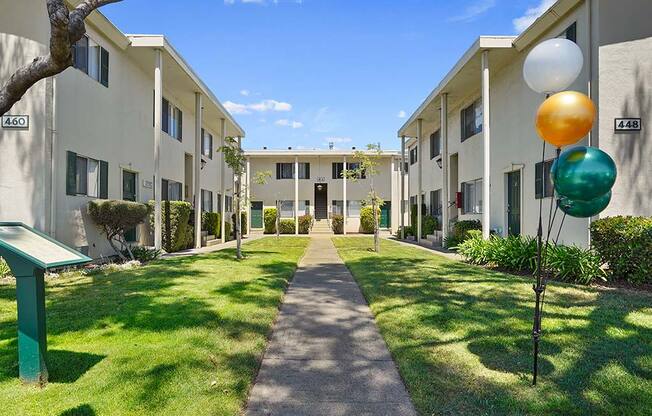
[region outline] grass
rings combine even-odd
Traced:
[[[541,369],[538,387],[531,387],[531,337],[533,306],[532,280],[464,264],[415,248],[383,240],[380,255],[371,252],[372,240],[368,238],[333,238],[340,254],[360,285],[418,410],[421,415],[567,415],[606,414],[649,415],[652,408],[652,294],[614,289],[601,289],[551,282],[546,296],[540,364]]]
[[[0,285],[0,413],[15,415],[236,415],[241,411],[264,351],[265,344],[285,289],[308,242],[307,238],[268,238],[245,244],[243,249],[246,259],[238,263],[233,249],[205,255],[159,261],[138,269],[95,276],[72,275],[48,281],[46,291],[50,383],[43,389],[22,385],[18,380],[15,288],[13,284]]]

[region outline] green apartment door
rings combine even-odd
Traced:
[[[258,229],[263,228],[263,201],[253,201],[251,204],[251,229]]]
[[[379,223],[380,228],[389,228],[391,225],[391,202],[385,202],[381,208],[381,210],[380,225]]]
[[[137,184],[137,177],[136,173],[124,170],[123,173],[123,200],[135,202],[137,198],[137,192],[136,188]],[[133,242],[137,241],[137,232],[135,227],[125,233],[125,238],[127,242]]]
[[[520,171],[515,171],[507,174],[507,208],[508,230],[508,235],[518,236],[521,232],[520,227],[521,229],[521,176]]]

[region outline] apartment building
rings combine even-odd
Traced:
[[[492,231],[500,235],[536,234],[540,203],[543,199],[544,224],[547,220],[554,192],[548,175],[556,151],[548,145],[542,164],[542,143],[533,126],[536,111],[545,98],[531,91],[523,80],[522,67],[528,52],[541,41],[556,37],[564,37],[577,43],[583,52],[584,62],[582,73],[570,88],[590,96],[598,109],[598,116],[592,131],[580,144],[598,147],[608,153],[616,162],[619,171],[611,203],[601,216],[626,215],[652,215],[652,207],[648,179],[652,173],[652,134],[649,127],[652,123],[652,28],[647,20],[652,14],[652,2],[631,0],[559,0],[519,36],[481,36],[466,52],[399,130],[408,163],[408,193],[411,205],[441,218],[445,236],[454,220],[481,219],[485,237]],[[590,220],[566,217],[559,242],[587,246],[590,240],[589,231]],[[624,118],[634,119],[638,128],[623,130],[617,121]],[[419,195],[423,204],[416,204]]]
[[[0,128],[0,220],[24,222],[95,258],[112,253],[104,237],[88,217],[86,208],[89,201],[98,198],[145,201],[184,200],[203,210],[214,211],[232,210],[233,174],[217,151],[225,137],[244,137],[245,133],[208,88],[163,35],[125,35],[98,11],[87,18],[87,35],[74,46],[74,66],[56,76],[39,82],[6,115],[28,120],[28,125]],[[49,23],[45,3],[40,0],[14,2],[0,14],[0,79],[6,79],[20,66],[37,56],[49,53]],[[146,224],[130,235],[130,239],[146,244],[160,245],[160,215],[153,231]]]
[[[400,153],[396,151],[383,151],[378,169],[378,174],[373,177],[365,175],[355,180],[345,178],[342,174],[343,169],[356,169],[358,162],[354,159],[355,149],[347,150],[246,150],[247,163],[246,176],[248,193],[250,230],[263,230],[263,213],[265,208],[280,206],[281,219],[294,219],[298,224],[298,217],[307,214],[311,215],[318,221],[329,221],[333,214],[343,215],[345,224],[344,233],[358,233],[360,225],[360,209],[368,198],[372,180],[374,188],[384,203],[381,209],[380,228],[386,230],[396,230],[400,222]],[[265,183],[257,183],[252,179],[260,173],[269,176]]]

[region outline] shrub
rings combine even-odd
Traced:
[[[334,233],[335,234],[343,234],[344,224],[344,222],[343,215],[337,214],[333,214],[331,217],[331,226]]]
[[[488,247],[488,241],[482,238],[482,233],[476,230],[471,230],[469,233],[469,238],[465,241],[457,246],[457,251],[465,261],[472,264],[483,265],[488,263],[487,255]]]
[[[294,234],[295,232],[295,220],[293,219],[282,219],[280,222],[280,234]]]
[[[469,238],[468,232],[471,230],[481,230],[482,228],[481,222],[478,220],[463,220],[454,223],[451,232],[447,237],[444,242],[445,246],[449,248],[456,247],[465,241]]]
[[[221,217],[220,213],[208,212],[202,212],[202,230],[207,231],[209,235],[219,236],[221,229]]]
[[[360,232],[366,234],[373,234],[375,230],[373,214],[373,210],[371,205],[366,205],[361,208],[360,213]],[[377,208],[377,220],[380,221],[380,210],[381,209]]]
[[[616,278],[625,280],[634,283],[652,282],[652,218],[645,217],[617,216],[600,219],[591,224],[592,245],[600,257],[602,261],[608,264],[610,275]]]
[[[126,249],[129,252],[128,244],[125,239],[125,233],[131,230],[144,221],[149,213],[150,209],[146,204],[136,202],[119,200],[93,200],[88,203],[88,212],[90,217],[105,235],[111,246],[121,259],[125,260],[126,258],[114,243],[119,243],[122,249]]]
[[[151,249],[146,247],[140,246],[131,247],[131,251],[133,255],[135,260],[144,263],[148,262],[153,261],[159,258],[161,254],[161,250]]]
[[[422,236],[425,237],[425,236],[434,234],[434,232],[438,227],[439,226],[437,218],[431,215],[426,215],[422,217]]]
[[[161,209],[162,211],[162,242],[164,249],[168,252],[176,252],[190,247],[193,241],[193,229],[189,223],[191,211],[191,207],[190,203],[182,201],[163,201]],[[154,223],[154,210],[151,208],[150,223],[153,229]],[[149,205],[153,208],[154,202],[150,200]],[[167,225],[169,216],[169,231]]]
[[[309,234],[310,230],[312,226],[313,219],[311,215],[304,215],[299,217],[299,234]]]
[[[264,208],[264,234],[275,234],[276,232],[277,209],[274,207],[269,208]]]
[[[243,235],[247,234],[247,216],[246,212],[241,212],[241,235]],[[233,213],[231,218],[232,220],[232,224],[235,225],[236,223],[236,215],[237,214]],[[235,239],[235,234],[234,237]]]
[[[560,280],[584,284],[589,284],[598,278],[606,281],[606,274],[601,267],[602,263],[599,255],[593,250],[587,250],[574,246],[561,246],[549,245],[546,256],[546,268],[555,278]]]
[[[502,269],[519,272],[524,271],[534,271],[536,267],[537,243],[536,239],[526,236],[509,236],[505,238],[497,236],[491,236],[487,243],[487,249],[486,256],[489,262]],[[481,231],[475,230],[471,230],[472,235],[482,237]]]
[[[2,257],[0,257],[0,278],[3,278],[9,276],[11,273],[10,267]]]
[[[225,241],[230,241],[234,239],[233,231],[233,227],[231,223],[227,221],[226,223],[225,221]]]

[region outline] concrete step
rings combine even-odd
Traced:
[[[220,239],[211,239],[206,241],[206,246],[209,247],[214,246],[222,243]]]

